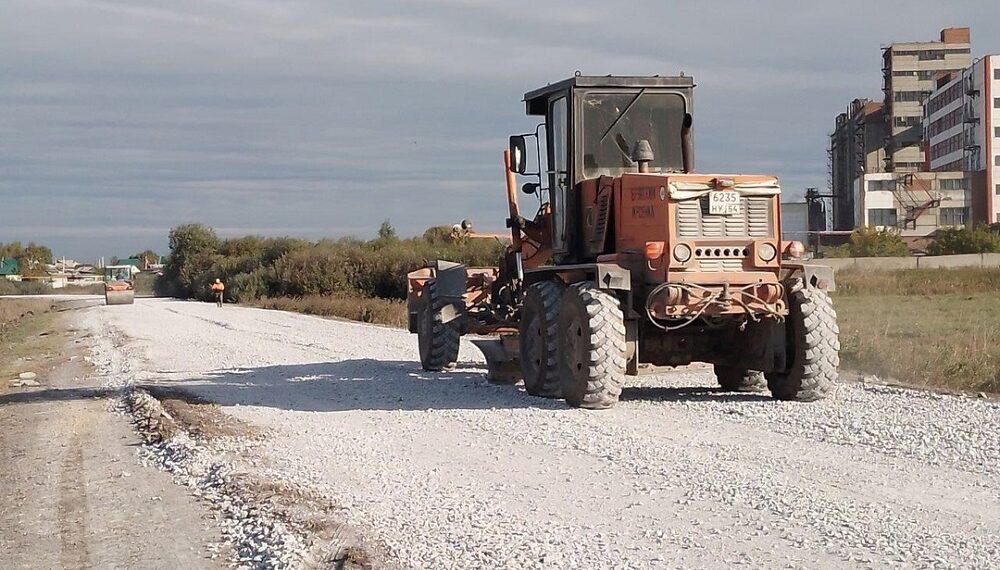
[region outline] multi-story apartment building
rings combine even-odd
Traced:
[[[837,116],[835,130],[830,138],[829,155],[830,179],[833,201],[833,230],[852,230],[855,226],[855,182],[866,173],[884,172],[885,153],[884,146],[887,133],[882,103],[864,99],[855,99],[846,111]]]
[[[925,103],[923,124],[927,163],[925,169],[936,172],[958,170],[966,171],[965,183],[972,193],[970,221],[976,223],[1000,223],[1000,56],[990,55],[977,61],[970,67],[942,78],[935,91],[930,94]]]
[[[924,101],[936,88],[938,78],[949,73],[958,72],[970,66],[971,62],[970,28],[948,28],[941,31],[939,41],[894,43],[883,49],[883,77],[884,109],[888,134],[886,142],[886,172],[916,172],[921,170],[925,164],[921,125]]]

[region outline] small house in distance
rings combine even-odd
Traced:
[[[19,269],[19,265],[17,259],[11,258],[2,258],[0,261],[0,278],[3,278],[9,281],[22,281]]]

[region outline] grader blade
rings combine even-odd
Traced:
[[[503,335],[499,338],[471,340],[474,345],[478,347],[486,358],[488,369],[487,377],[488,381],[499,384],[515,384],[522,379],[519,357],[519,343],[516,335]]]

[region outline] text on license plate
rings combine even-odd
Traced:
[[[733,191],[711,191],[709,194],[709,214],[722,215],[731,215],[741,213],[741,197],[740,193]]]

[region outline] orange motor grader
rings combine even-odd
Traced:
[[[774,176],[695,173],[694,168],[692,104],[694,84],[691,77],[599,77],[577,76],[525,94],[527,114],[543,118],[533,134],[512,136],[504,154],[511,243],[499,267],[473,268],[441,260],[409,274],[410,331],[417,333],[421,362],[425,370],[440,371],[455,365],[462,334],[494,335],[474,341],[486,355],[492,381],[523,382],[527,393],[543,397],[562,397],[572,406],[595,409],[612,407],[618,400],[627,377],[651,366],[678,366],[697,361],[712,364],[721,387],[732,390],[768,389],[777,400],[817,400],[831,393],[838,376],[838,326],[828,292],[835,286],[831,269],[798,262],[805,251],[801,243],[781,241],[780,186]],[[540,205],[531,220],[520,215],[516,175],[532,178],[520,190],[537,198]],[[528,140],[534,140],[536,171],[528,172]]]

